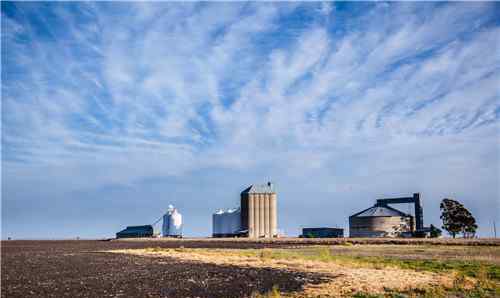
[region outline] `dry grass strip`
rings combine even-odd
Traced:
[[[293,271],[322,273],[331,277],[330,281],[319,285],[307,284],[302,293],[296,293],[294,297],[341,296],[349,296],[355,293],[361,292],[377,294],[382,294],[389,289],[393,291],[405,291],[417,289],[427,289],[431,287],[452,287],[454,278],[449,274],[441,274],[429,272],[421,272],[393,267],[379,266],[364,266],[355,262],[349,263],[328,262],[302,259],[298,258],[276,259],[266,257],[266,250],[262,250],[259,254],[251,250],[211,249],[148,249],[134,249],[114,250],[109,252],[156,257],[167,257],[182,260],[186,260],[221,265],[231,265],[260,268],[264,267],[282,269]]]

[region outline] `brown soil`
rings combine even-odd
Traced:
[[[248,268],[262,268],[306,273],[313,273],[320,274],[325,277],[322,283],[307,283],[302,291],[293,294],[297,297],[305,296],[309,297],[328,296],[342,296],[360,292],[376,294],[384,293],[388,289],[399,291],[406,291],[412,289],[426,289],[430,287],[452,287],[453,277],[449,275],[386,267],[374,268],[367,268],[355,263],[349,264],[339,264],[332,262],[312,261],[300,259],[272,259],[249,255],[242,253],[236,250],[179,249],[124,249],[111,251],[114,253],[147,256],[161,259],[166,257],[181,260],[191,260],[202,263],[221,265],[231,265]]]
[[[305,245],[330,244],[341,244],[350,239],[309,240],[288,238],[270,241],[266,240],[224,239],[220,240],[200,239],[167,240],[139,239],[125,241],[93,241],[89,240],[41,241],[1,241],[1,297],[211,297],[248,297],[257,292],[265,293],[277,285],[282,293],[333,293],[334,289],[349,291],[349,286],[365,279],[376,286],[383,284],[398,287],[390,282],[408,277],[408,275],[398,275],[401,271],[395,271],[396,275],[388,275],[385,270],[371,269],[375,271],[350,271],[346,268],[322,268],[314,264],[299,266],[285,262],[261,266],[245,265],[238,261],[233,263],[214,261],[200,260],[190,257],[181,259],[174,256],[164,256],[159,259],[137,255],[102,252],[112,250],[154,248],[215,248],[224,249],[301,247]],[[360,253],[375,252],[374,248],[363,249],[364,245],[355,246],[335,246],[339,253]],[[489,243],[495,247],[499,240],[489,240],[482,242],[476,240],[470,244],[483,246]],[[379,245],[389,243],[384,239],[376,239],[366,243]],[[452,241],[446,245],[460,245],[464,242]],[[430,243],[410,241],[415,246]],[[389,250],[385,250],[383,245],[377,247],[389,254]],[[413,252],[417,252],[420,247],[412,247]],[[428,279],[428,274],[424,276],[421,283]],[[405,246],[399,246],[404,252]],[[303,270],[308,267],[315,270]],[[377,280],[368,280],[376,276]],[[458,256],[463,257],[461,251]]]
[[[1,297],[211,297],[249,297],[253,293],[270,291],[273,286],[278,286],[283,293],[301,290],[304,285],[324,282],[325,277],[320,274],[298,272],[280,269],[266,268],[254,268],[204,263],[193,261],[168,258],[157,259],[133,255],[105,253],[99,251],[113,249],[135,248],[151,246],[151,243],[135,242],[131,243],[114,241],[109,242],[95,241],[3,241],[2,245],[1,276]]]

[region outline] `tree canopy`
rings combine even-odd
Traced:
[[[440,208],[442,212],[440,217],[443,221],[443,225],[442,228],[445,229],[454,239],[457,234],[462,233],[464,238],[470,238],[474,237],[477,227],[476,220],[472,215],[462,204],[457,201],[450,199],[446,198],[441,201]]]

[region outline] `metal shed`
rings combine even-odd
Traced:
[[[153,235],[153,227],[150,225],[144,225],[140,226],[129,226],[125,229],[117,233],[116,234],[116,238],[131,238],[148,237],[152,237]]]
[[[303,228],[301,237],[304,238],[342,238],[343,236],[343,229],[341,228],[319,227],[317,228]]]

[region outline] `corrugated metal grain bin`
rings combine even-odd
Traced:
[[[407,232],[411,232],[413,225],[413,217],[396,209],[386,206],[380,206],[376,205],[367,209],[357,213],[349,217],[349,237],[397,237]]]

